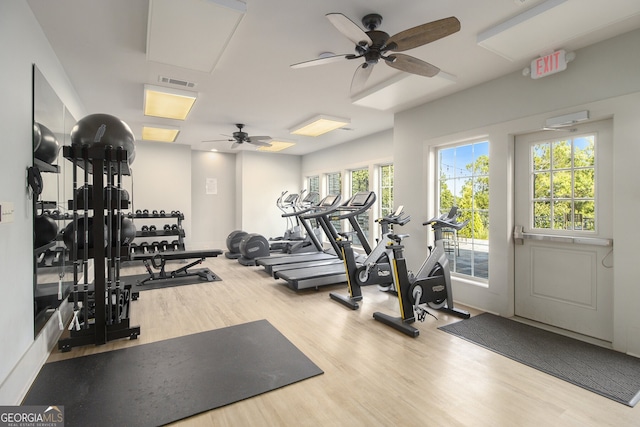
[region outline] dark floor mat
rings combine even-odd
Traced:
[[[265,319],[248,323],[139,346],[45,364],[24,400],[23,405],[63,405],[67,426],[159,426],[270,391],[324,373]]]
[[[464,339],[546,373],[626,405],[633,407],[640,398],[640,359],[618,352],[587,343],[547,331],[512,320],[486,313],[465,320],[438,328]]]
[[[180,286],[213,281],[219,281],[223,280],[208,268],[200,268],[202,269],[190,270],[190,272],[200,271],[203,276],[195,275],[183,277],[179,276],[174,278],[166,278],[153,280],[143,281],[149,278],[149,274],[142,274],[126,276],[121,277],[121,280],[128,284],[132,284],[132,291],[137,292],[147,290],[171,287]]]

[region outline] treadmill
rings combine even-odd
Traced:
[[[275,273],[275,277],[285,280],[290,288],[296,290],[308,288],[317,288],[322,286],[342,283],[347,281],[345,265],[342,261],[330,264],[310,266],[280,270]],[[340,213],[336,219],[348,219],[353,229],[356,233],[367,255],[371,252],[371,248],[363,231],[357,221],[357,216],[367,211],[376,202],[376,196],[374,192],[358,192],[336,210]],[[330,221],[330,213],[319,214],[320,223],[328,237],[333,248],[342,258],[342,254],[337,243],[339,235]],[[305,217],[313,217],[317,214],[306,214]]]
[[[338,193],[327,196],[321,200],[317,206],[310,206],[309,208],[285,215],[297,215],[306,231],[307,235],[312,241],[317,250],[316,252],[310,252],[290,254],[285,254],[256,258],[256,265],[263,266],[265,271],[272,276],[274,267],[289,264],[308,262],[319,262],[323,260],[335,260],[342,261],[336,254],[339,252],[329,250],[325,251],[322,244],[316,236],[310,223],[311,219],[317,219],[320,213],[329,212],[333,212],[340,207],[341,197]],[[325,228],[320,219],[318,222],[325,232]]]

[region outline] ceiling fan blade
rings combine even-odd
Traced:
[[[241,143],[235,142],[231,145],[230,149],[231,148],[232,149],[236,149],[237,147],[241,145]]]
[[[414,27],[396,34],[388,39],[385,50],[399,52],[415,48],[442,38],[459,31],[461,27],[458,19],[453,16]]]
[[[201,141],[202,143],[215,142],[228,142],[235,141],[232,139],[220,139],[216,140],[205,140]]]
[[[396,58],[392,61],[387,60],[385,63],[390,66],[399,70],[427,77],[432,77],[438,74],[440,70],[439,68],[433,65],[414,57],[403,54],[394,54],[389,56],[389,59]]]
[[[273,139],[269,136],[253,136],[253,135],[248,137],[248,142],[252,142],[265,140],[269,140]]]
[[[364,46],[364,45],[371,46],[373,42],[369,36],[356,24],[344,15],[340,13],[328,13],[326,16],[333,25],[347,38],[357,45]]]
[[[356,55],[347,54],[342,55],[337,55],[319,58],[298,63],[290,65],[291,68],[302,68],[311,66],[322,65],[330,63],[337,62],[341,61],[345,59],[350,59]]]
[[[273,145],[270,143],[265,141],[255,140],[252,139],[247,142],[253,145],[271,147]]]
[[[351,84],[350,93],[353,94],[357,93],[363,89],[373,69],[373,65],[366,63],[364,63],[356,69]]]

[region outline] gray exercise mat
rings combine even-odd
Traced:
[[[324,373],[265,319],[248,323],[148,344],[45,364],[24,400],[22,405],[53,405],[64,406],[66,426],[159,426],[273,390]]]
[[[557,334],[502,317],[486,313],[439,328],[444,331],[486,348],[502,355],[613,400],[632,407],[640,400],[640,359],[618,352]]]

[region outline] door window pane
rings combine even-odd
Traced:
[[[532,227],[536,229],[595,231],[595,192],[596,184],[595,163],[595,135],[588,135],[571,138],[543,142],[532,145],[530,149],[532,189],[531,209]]]

